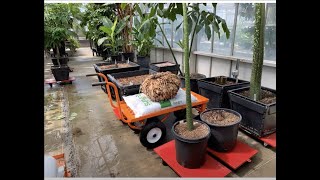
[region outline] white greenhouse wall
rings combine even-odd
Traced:
[[[208,77],[218,76],[221,75],[226,76],[230,76],[230,71],[235,69],[236,61],[233,59],[228,59],[228,57],[221,58],[217,57],[213,57],[197,54],[198,55],[192,54],[190,58],[190,72],[197,72],[205,75]],[[276,90],[276,69],[275,65],[264,65],[263,69],[262,78],[262,86],[268,87]],[[174,62],[173,58],[169,50],[162,48],[156,48],[151,51],[150,58],[151,62],[158,62],[167,61]],[[243,62],[240,62],[239,69],[239,79],[250,81],[251,73],[251,63],[247,61]],[[182,62],[183,58],[183,53],[179,50],[175,50],[174,52],[177,60],[180,65],[182,71],[184,71]],[[232,68],[230,69],[230,65]],[[267,64],[269,63],[264,63]]]

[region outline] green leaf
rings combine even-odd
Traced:
[[[154,16],[156,12],[156,8],[152,7],[150,12],[149,17],[150,18]]]
[[[178,30],[183,23],[182,21],[176,28],[176,32]]]
[[[188,37],[191,33],[193,25],[193,22],[190,16],[188,18]]]
[[[126,8],[127,4],[128,3],[121,3],[120,7],[122,11],[123,10]]]
[[[211,36],[211,30],[209,25],[205,24],[205,33],[207,36],[208,40],[210,40]]]
[[[184,49],[183,43],[180,39],[179,42],[175,43],[182,49]]]
[[[163,17],[163,15],[164,15],[162,10],[158,9],[157,10],[157,15],[161,17]]]
[[[106,37],[102,37],[104,38],[100,38],[97,43],[99,47],[105,40],[109,39]]]
[[[135,6],[138,13],[141,18],[143,17],[143,14],[139,5],[140,4],[136,4],[136,6]]]
[[[164,4],[163,3],[159,3],[159,9],[162,10],[163,10],[164,6]]]
[[[164,46],[162,42],[163,41],[158,40],[160,39],[155,38],[155,40],[156,40],[163,46]]]
[[[196,33],[200,33],[199,32],[202,28],[204,26],[198,25],[196,27]]]
[[[177,7],[176,6],[176,11],[174,11],[178,14],[183,15],[183,10],[182,3],[176,3]]]
[[[111,27],[113,24],[113,22],[107,17],[103,17],[101,21],[102,21],[103,25],[107,27]]]
[[[230,36],[230,32],[225,21],[222,22],[222,27],[224,31],[226,33],[226,37],[228,40]]]
[[[140,23],[139,19],[135,17],[134,22],[134,26],[135,28],[139,28],[140,24]]]
[[[213,25],[214,33],[215,31],[218,35],[218,36],[220,40],[220,30],[219,32],[220,29],[218,24],[217,21],[215,21],[214,20]]]
[[[111,29],[110,27],[100,26],[100,28],[99,29],[106,33],[106,34],[111,35],[112,30]]]

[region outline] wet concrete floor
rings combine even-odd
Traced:
[[[97,82],[97,77],[86,77],[85,74],[95,73],[94,69],[92,65],[103,61],[100,57],[93,56],[89,48],[80,48],[74,57],[70,57],[69,66],[75,69],[69,74],[77,79],[72,84],[66,85],[59,85],[55,84],[51,89],[46,83],[44,86],[45,98],[44,130],[45,128],[45,153],[52,155],[62,153],[67,146],[64,140],[63,124],[67,119],[70,125],[69,129],[72,133],[73,150],[75,153],[72,161],[77,161],[77,177],[178,177],[176,173],[168,166],[163,166],[160,157],[151,150],[147,149],[140,144],[139,135],[134,133],[130,128],[117,120],[113,112],[106,94],[97,86],[92,88],[91,83]],[[276,150],[269,147],[265,147],[259,142],[240,132],[239,133],[239,139],[259,151],[252,159],[252,163],[247,163],[242,166],[228,175],[230,177],[275,177],[276,173]],[[50,70],[51,60],[45,58],[44,64],[45,78],[53,78]],[[172,114],[166,122],[167,132],[167,141],[172,139],[170,128],[175,118]],[[68,108],[69,116],[65,117],[62,107],[64,103],[68,103]]]

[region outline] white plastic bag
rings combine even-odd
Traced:
[[[150,113],[158,111],[165,108],[174,107],[187,104],[186,103],[186,95],[185,91],[180,88],[176,96],[173,98],[169,100],[161,102],[154,102],[152,101],[143,93],[127,96],[123,96],[123,98],[126,103],[131,110],[135,113],[135,117],[137,118]],[[195,102],[198,100],[192,94],[191,97],[191,102]]]

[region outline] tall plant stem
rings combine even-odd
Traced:
[[[186,118],[188,130],[190,131],[194,129],[192,117],[192,113],[191,96],[190,84],[189,61],[189,56],[188,58],[189,52],[189,44],[188,27],[187,8],[186,3],[182,3],[183,9],[183,33],[184,55],[184,62],[185,66],[184,67],[185,71],[185,75],[186,101]]]

